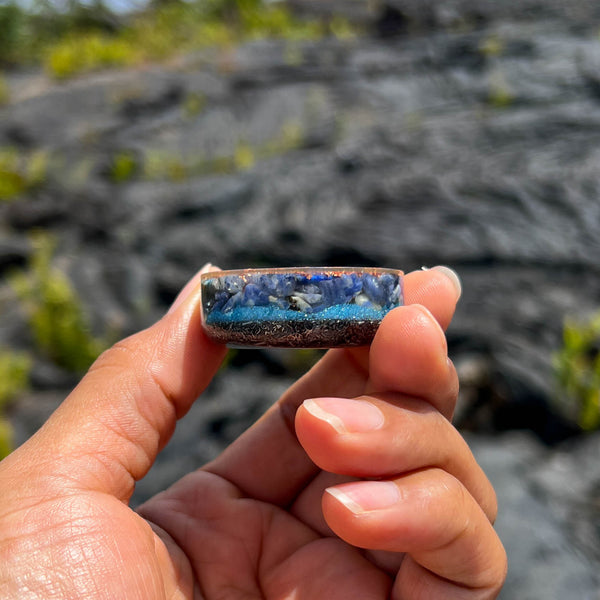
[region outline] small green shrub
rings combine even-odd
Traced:
[[[140,175],[148,180],[161,180],[182,181],[190,177],[214,174],[223,174],[252,169],[257,161],[286,153],[302,146],[305,137],[301,122],[291,120],[284,123],[276,136],[260,144],[252,145],[240,139],[230,155],[207,156],[201,154],[183,156],[159,150],[148,150],[140,160],[140,165],[135,164],[136,173],[139,168]],[[114,181],[126,181],[124,179]]]
[[[487,37],[480,42],[479,46],[479,50],[485,57],[490,58],[495,58],[501,56],[504,52],[505,48],[505,44],[503,40],[497,35],[494,34]]]
[[[28,154],[19,153],[15,148],[0,148],[0,200],[11,200],[28,190],[37,186],[44,182],[47,176],[49,158],[47,153],[41,149]]]
[[[5,418],[0,416],[0,461],[7,456],[12,452],[13,446],[13,430],[11,425]]]
[[[600,428],[600,312],[586,320],[566,319],[563,329],[563,343],[561,349],[554,357],[554,364],[556,377],[558,384],[558,407],[578,424],[584,430],[592,430]]]
[[[112,164],[110,170],[110,178],[116,183],[122,183],[132,179],[138,169],[138,164],[134,155],[128,151],[123,151],[117,153],[113,158]]]
[[[302,125],[299,121],[289,120],[283,124],[280,135],[278,139],[278,143],[275,144],[275,153],[281,154],[281,153],[298,148],[303,144],[305,137],[305,133]]]
[[[141,15],[133,21],[131,25],[120,33],[122,39],[133,46],[142,49],[140,60],[161,60],[174,54],[194,49],[212,46],[219,46],[231,44],[233,40],[233,32],[222,22],[208,18],[202,3],[194,2],[171,2],[165,4],[156,10]]]
[[[489,92],[488,100],[491,106],[498,109],[502,109],[510,107],[514,100],[514,96],[511,92],[507,87],[499,86],[492,86]]]
[[[184,113],[188,118],[193,118],[201,114],[204,109],[206,105],[206,97],[200,93],[196,93],[192,92],[192,93],[187,94],[183,102],[183,107]]]
[[[317,39],[323,36],[324,30],[322,23],[318,21],[307,21],[303,22],[296,19],[288,9],[282,6],[261,7],[250,6],[239,10],[241,27],[244,36],[253,39],[272,37],[284,38],[291,40],[300,40]],[[261,3],[249,2],[252,6]]]
[[[74,35],[60,41],[50,49],[46,63],[47,70],[58,79],[65,79],[80,73],[111,67],[125,66],[137,62],[139,53],[132,45],[117,37],[98,33]]]
[[[0,106],[10,103],[10,90],[7,82],[1,72],[0,75]]]
[[[328,25],[319,20],[303,20],[298,18],[286,7],[256,0],[206,0],[194,2],[168,2],[159,4],[129,20],[126,24],[112,31],[84,28],[83,24],[78,27],[70,27],[60,36],[48,42],[38,50],[40,55],[46,57],[45,62],[48,72],[56,78],[63,79],[82,73],[103,68],[136,64],[156,60],[162,60],[176,53],[181,53],[209,47],[230,47],[235,44],[249,40],[270,37],[292,40],[316,39],[329,33],[340,38],[352,37],[353,29],[342,17],[333,18]]]
[[[133,15],[116,15],[100,0],[90,3],[77,0],[67,0],[65,5],[47,0],[35,0],[29,8],[21,8],[17,0],[0,5],[0,66],[6,65],[42,63],[53,77],[63,79],[94,70],[162,60],[171,56],[207,47],[229,47],[248,40],[269,37],[293,40],[315,39],[329,34],[342,39],[355,36],[356,30],[341,16],[327,20],[297,18],[283,3],[274,3],[263,0],[223,0],[157,1],[148,3],[145,9]]]
[[[0,461],[11,452],[13,448],[13,432],[10,423],[4,418],[3,413],[7,403],[28,387],[29,375],[31,367],[31,359],[25,352],[16,352],[6,349],[0,348]]]
[[[177,182],[185,180],[189,175],[189,169],[183,161],[182,159],[177,159],[176,157],[172,157],[165,162],[167,178],[173,182]]]
[[[26,388],[28,384],[31,365],[31,359],[26,353],[20,352],[16,352],[6,349],[0,349],[0,411],[4,408],[6,404],[15,396]]]
[[[58,365],[75,372],[84,372],[106,346],[107,342],[93,337],[80,300],[65,274],[52,264],[54,244],[48,236],[38,235],[34,239],[35,249],[27,271],[13,274],[10,283],[22,302],[26,311],[37,350],[47,356]]]
[[[0,200],[9,200],[17,196],[26,189],[26,181],[21,169],[20,164],[19,156],[15,149],[8,148],[0,148]]]
[[[11,1],[5,4],[0,4],[0,65],[11,65],[18,61],[20,45],[22,41],[25,18],[23,11],[16,2]]]
[[[49,157],[48,152],[41,150],[32,153],[27,160],[26,173],[28,185],[30,187],[37,186],[43,183],[46,179],[48,172]]]
[[[500,109],[504,109],[509,107],[515,102],[515,95],[504,74],[500,71],[496,71],[491,76],[488,94],[488,102],[493,108]]]
[[[235,149],[233,159],[236,169],[241,170],[248,170],[254,166],[256,159],[255,153],[251,146],[243,141],[239,141]]]
[[[335,38],[342,40],[350,40],[355,38],[359,33],[358,29],[342,16],[338,15],[333,17],[329,23],[329,29]]]

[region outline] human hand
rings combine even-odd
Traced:
[[[492,526],[496,511],[494,491],[450,421],[457,393],[457,375],[448,359],[444,333],[460,293],[443,271],[435,269],[405,275],[405,295],[408,306],[395,309],[385,318],[370,348],[331,350],[252,427],[215,460],[133,511],[127,505],[136,481],[143,477],[172,433],[177,419],[183,416],[216,372],[226,350],[208,341],[200,327],[198,277],[188,284],[168,314],[152,327],[121,342],[100,357],[74,391],[35,436],[0,463],[0,598],[219,599],[313,600],[317,599],[406,600],[433,598],[474,600],[495,597],[504,579],[507,559]]]

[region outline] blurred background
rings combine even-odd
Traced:
[[[600,599],[600,339],[600,4],[591,1],[395,0],[204,0],[4,1],[0,1],[0,455],[24,442],[56,407],[103,348],[160,318],[185,282],[208,260],[224,268],[307,265],[372,265],[411,269],[445,263],[459,272],[465,289],[448,337],[462,385],[456,422],[496,487],[501,508],[497,527],[509,554],[509,575],[502,599]],[[320,357],[319,351],[234,350],[204,398],[197,403],[133,498],[136,504],[213,457],[274,402],[281,392]]]

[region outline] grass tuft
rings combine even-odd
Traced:
[[[124,40],[114,37],[103,36],[102,34],[75,34],[58,42],[50,48],[46,64],[47,69],[56,79],[66,79],[79,73],[111,67],[121,67],[133,64],[138,60],[139,52]]]
[[[28,270],[13,274],[9,282],[23,304],[31,329],[36,349],[58,365],[73,372],[80,373],[84,372],[108,344],[104,341],[93,336],[81,302],[66,275],[52,264],[54,242],[47,235],[39,234],[34,237],[35,250],[32,256]]]
[[[30,153],[23,153],[14,148],[8,147],[0,147],[0,201],[12,200],[25,192],[42,184],[46,179],[48,171],[48,165],[49,157],[46,151],[40,149]]]
[[[120,151],[113,158],[112,164],[110,168],[110,178],[115,183],[123,183],[132,179],[137,171],[138,169],[138,163],[133,153],[126,151]]]
[[[562,346],[554,357],[555,376],[558,384],[557,397],[557,403],[559,408],[585,431],[600,429],[600,313],[584,320],[566,319],[563,328],[563,339]]]
[[[131,18],[128,23],[113,31],[93,30],[73,30],[48,44],[42,53],[47,71],[56,78],[63,79],[94,70],[138,64],[165,59],[173,55],[209,47],[229,47],[245,41],[266,38],[279,38],[293,41],[316,39],[328,34],[344,39],[354,36],[353,27],[342,17],[337,17],[328,24],[318,20],[303,20],[298,18],[285,6],[261,2],[257,0],[215,0],[207,2],[169,2],[157,8],[149,9]]]
[[[20,393],[26,389],[28,385],[31,366],[31,360],[28,354],[0,348],[0,460],[7,456],[13,449],[13,431],[11,425],[4,415],[5,409],[8,403],[12,400]]]
[[[9,103],[10,101],[10,90],[7,82],[1,72],[0,75],[0,107]]]

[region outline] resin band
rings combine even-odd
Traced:
[[[306,348],[323,348],[366,345],[371,342],[382,319],[391,309],[403,304],[402,272],[390,269],[368,268],[338,268],[307,267],[295,269],[252,269],[203,273],[201,280],[203,326],[208,336],[215,341],[233,346],[252,346]]]

